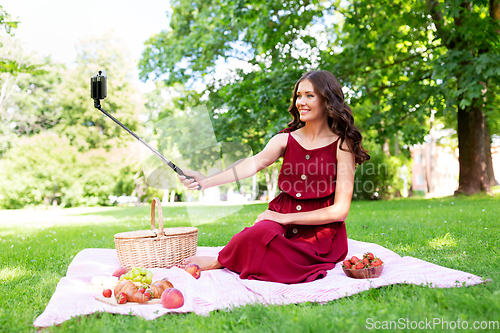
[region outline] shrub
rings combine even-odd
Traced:
[[[77,175],[77,150],[70,146],[68,141],[53,134],[44,133],[20,140],[18,145],[7,152],[1,162],[0,177],[0,206],[7,208],[19,208],[29,205],[48,203],[59,196],[69,188]]]
[[[102,149],[88,151],[84,153],[79,152],[69,144],[68,140],[55,134],[47,133],[42,133],[20,140],[19,144],[8,151],[0,162],[0,207],[11,209],[20,208],[31,205],[51,204],[55,200],[64,207],[79,206],[110,205],[109,196],[114,195],[119,196],[125,193],[130,194],[135,186],[133,177],[139,168],[137,161],[118,149],[110,151]]]
[[[355,182],[354,186],[353,199],[358,200],[364,200],[387,199],[399,195],[403,188],[403,180],[401,177],[403,172],[401,168],[405,159],[393,156],[389,157],[382,152],[378,151],[371,154],[371,159],[367,162],[363,163],[356,171],[355,176]],[[409,179],[409,172],[407,171],[407,179]]]

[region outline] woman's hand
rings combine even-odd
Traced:
[[[276,222],[283,225],[287,224],[286,218],[286,214],[284,214],[269,210],[265,211],[259,215],[254,223],[254,225],[263,220],[268,220]]]
[[[194,177],[192,178],[188,178],[184,176],[180,175],[177,175],[177,176],[179,180],[187,189],[192,190],[197,190],[201,185],[201,189],[205,189],[202,183],[199,183],[206,179],[207,178],[200,173],[196,171],[188,170],[183,170],[183,173],[187,176]]]

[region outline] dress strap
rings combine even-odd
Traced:
[[[340,146],[341,139],[340,141],[341,137],[339,136],[334,142],[337,149],[340,149],[339,144]]]
[[[285,133],[290,133],[298,129],[296,128],[289,127],[287,128],[286,128],[280,131],[278,134]]]

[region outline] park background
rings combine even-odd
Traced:
[[[225,202],[239,204],[270,200],[279,190],[276,186],[279,163],[259,173],[257,177],[204,194],[184,192],[172,173],[161,188],[149,186],[144,154],[136,141],[93,107],[89,91],[89,79],[103,69],[108,79],[108,95],[102,106],[131,129],[152,143],[159,140],[154,125],[164,119],[179,119],[201,104],[206,105],[217,141],[242,143],[256,153],[291,120],[287,111],[295,82],[304,72],[314,69],[330,70],[339,80],[372,159],[356,171],[357,186],[353,197],[358,203],[350,216],[354,226],[350,238],[377,242],[402,254],[412,255],[458,269],[490,277],[498,271],[498,219],[496,212],[499,145],[500,1],[303,1],[181,1],[172,2],[146,1],[141,11],[132,2],[71,4],[54,1],[26,3],[23,9],[16,1],[4,1],[0,10],[1,37],[0,64],[0,206],[3,225],[2,242],[7,248],[25,237],[14,225],[23,219],[28,227],[41,220],[40,231],[54,221],[82,221],[81,217],[69,217],[65,212],[81,212],[78,207],[95,207],[84,214],[107,212],[101,222],[109,223],[109,213],[132,229],[142,226],[139,216],[147,216],[147,207],[140,207],[157,195],[171,210],[173,224],[187,222],[179,204],[189,201],[216,205]],[[411,225],[411,215],[421,222],[420,208],[430,223],[454,220],[465,222],[451,211],[441,211],[431,218],[431,207],[460,204],[469,209],[469,219],[482,225],[457,226],[457,231],[428,226],[430,234],[378,242],[366,225],[384,223],[363,219],[361,215],[395,207],[403,207],[383,224],[397,228],[401,216],[407,215],[405,222]],[[59,254],[61,264],[53,269],[33,315],[40,314],[73,255]],[[471,270],[472,255],[460,261],[460,244],[473,248],[472,239],[488,243],[476,256],[484,255],[481,271]],[[222,245],[247,222],[237,223],[221,237],[209,226],[200,243],[211,246]],[[13,283],[23,275],[5,263],[20,258],[8,253],[2,260],[2,280]],[[253,220],[266,204],[255,204],[218,222],[223,223],[239,218]],[[113,247],[112,241],[74,243],[73,247]],[[70,37],[74,24],[88,31],[74,45]],[[390,288],[360,298],[392,297]],[[162,152],[168,157],[180,154],[175,145]],[[499,294],[497,283],[481,292]],[[36,39],[27,46],[19,34]],[[34,16],[45,18],[34,25],[28,22]],[[2,317],[20,310],[2,309]],[[441,260],[442,249],[450,249],[450,255]],[[420,241],[429,249],[413,250]],[[56,13],[58,18],[42,15],[43,11]],[[192,133],[185,134],[185,143],[194,138]],[[108,231],[125,231],[117,225]],[[457,291],[450,299],[464,296]],[[420,230],[416,224],[407,230]],[[490,301],[496,309],[499,301]],[[486,211],[487,217],[476,215]]]

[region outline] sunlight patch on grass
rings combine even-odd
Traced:
[[[453,238],[449,233],[446,233],[446,235],[442,237],[437,237],[431,240],[429,243],[430,246],[435,249],[439,249],[447,247],[456,247],[456,242]]]
[[[399,254],[403,254],[404,255],[412,251],[413,251],[413,249],[410,245],[406,244],[406,245],[401,244],[397,244],[393,246],[392,250],[397,253]]]
[[[4,230],[0,231],[0,238],[9,238],[13,236],[14,234],[15,236],[15,230]]]
[[[17,266],[15,267],[5,267],[0,270],[0,281],[4,282],[11,281],[15,279],[21,278],[28,275],[28,271],[25,268]]]
[[[244,208],[242,205],[210,206],[192,205],[194,206],[187,206],[187,211],[188,215],[185,221],[196,227],[200,225],[214,222],[228,216],[233,215]]]
[[[492,187],[492,193],[495,195],[500,195],[500,185]]]

